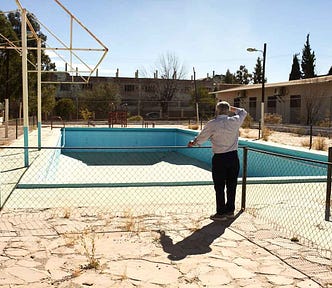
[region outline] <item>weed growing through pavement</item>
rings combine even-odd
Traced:
[[[88,260],[88,264],[86,265],[82,265],[81,268],[84,269],[96,269],[98,268],[100,264],[98,260],[95,256],[96,246],[96,233],[91,229],[85,229],[81,235],[80,236],[80,242],[84,250],[84,254],[87,258]]]

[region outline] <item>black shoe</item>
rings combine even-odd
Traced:
[[[222,214],[225,215],[227,217],[234,217],[234,211],[229,211]]]
[[[214,221],[219,221],[224,220],[226,219],[226,215],[224,214],[220,214],[216,213],[216,214],[210,216],[210,219]]]

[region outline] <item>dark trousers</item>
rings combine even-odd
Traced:
[[[237,179],[239,172],[240,166],[237,151],[233,151],[225,153],[214,154],[212,161],[212,175],[216,197],[216,211],[219,215],[225,212],[230,212],[234,211],[235,207],[235,199],[236,193]],[[226,186],[227,202],[225,200],[225,188]]]

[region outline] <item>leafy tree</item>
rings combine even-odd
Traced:
[[[71,119],[72,114],[75,112],[75,106],[73,100],[69,98],[63,98],[56,102],[55,111],[56,115],[62,117],[62,118],[67,120]]]
[[[10,117],[17,117],[20,104],[22,100],[22,64],[21,57],[17,51],[10,49],[4,49],[0,51],[0,102],[5,98],[10,98]],[[1,36],[1,43],[7,44],[7,39],[19,47],[21,46],[21,20],[20,13],[18,12],[6,14],[0,14],[0,32],[5,38]],[[42,40],[42,47],[45,47],[45,43],[47,38],[40,30],[40,26],[34,14],[28,13],[27,17],[37,34]],[[33,103],[33,97],[36,97],[37,84],[36,77],[37,77],[36,73],[28,73],[29,95]],[[37,58],[37,50],[28,49],[28,70],[36,70]],[[55,65],[46,53],[42,49],[42,70],[55,70]],[[34,39],[29,39],[28,43],[30,47],[36,47],[38,42]],[[34,107],[29,107],[31,112],[35,111]],[[42,76],[43,80],[48,76],[44,74]],[[54,103],[54,100],[51,96],[50,101]],[[48,97],[42,100],[47,101]],[[26,28],[29,32],[29,27]],[[55,93],[55,90],[50,89]]]
[[[17,96],[21,95],[22,87],[21,57],[15,50],[9,49],[1,49],[0,52],[0,102],[4,102],[4,99],[10,99],[9,103],[12,108]],[[0,14],[0,33],[5,37],[14,43],[18,43],[18,37],[13,28],[10,22],[4,14]],[[2,36],[1,41],[1,45],[6,44],[6,40]],[[16,112],[11,114],[18,115],[18,108]]]
[[[263,70],[262,61],[260,57],[258,57],[257,60],[254,70],[253,75],[253,83],[256,84],[261,83],[263,82]],[[264,79],[265,83],[266,81],[266,79]]]
[[[316,60],[314,51],[311,51],[311,49],[309,41],[309,34],[307,34],[307,37],[306,42],[302,51],[302,59],[301,63],[302,71],[303,73],[302,78],[311,78],[316,77],[315,68],[315,60]]]
[[[215,103],[215,98],[214,96],[209,94],[209,92],[208,88],[199,86],[197,89],[197,94],[199,101],[199,110],[202,118],[203,117],[210,117],[214,115]],[[196,101],[195,100],[196,95],[195,94],[195,90],[192,90],[191,93],[193,106],[194,106]]]
[[[289,74],[289,79],[290,81],[293,80],[301,79],[301,73],[299,61],[298,56],[300,54],[294,54],[293,57],[293,62],[290,75]]]
[[[47,120],[48,117],[52,112],[56,104],[55,95],[56,91],[56,87],[53,85],[42,85],[41,97],[42,113],[44,115],[43,119]],[[29,112],[32,114],[36,115],[37,113],[37,93],[30,93],[29,98]]]
[[[231,73],[229,69],[227,69],[224,79],[224,83],[229,84],[235,84],[237,83],[236,76],[232,73]]]
[[[244,66],[246,65],[240,65],[239,69],[236,73],[236,82],[240,84],[249,84],[251,80],[252,76],[249,72],[248,74],[248,69]]]
[[[108,113],[115,107],[119,105],[121,100],[119,94],[119,89],[117,85],[113,83],[107,82],[102,83],[96,83],[92,84],[92,88],[90,90],[89,88],[83,89],[79,96],[80,96],[79,101],[79,110],[81,111],[85,109],[95,113],[95,117],[99,119],[104,119],[108,117]]]

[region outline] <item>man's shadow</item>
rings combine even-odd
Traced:
[[[189,255],[193,255],[204,254],[211,252],[210,246],[214,240],[221,236],[230,225],[240,216],[242,212],[240,210],[234,217],[230,218],[226,218],[223,220],[214,221],[207,225],[197,230],[192,234],[180,241],[174,244],[170,236],[166,235],[164,231],[159,230],[160,238],[160,242],[164,251],[169,254],[168,257],[170,260],[175,261],[181,260]]]

